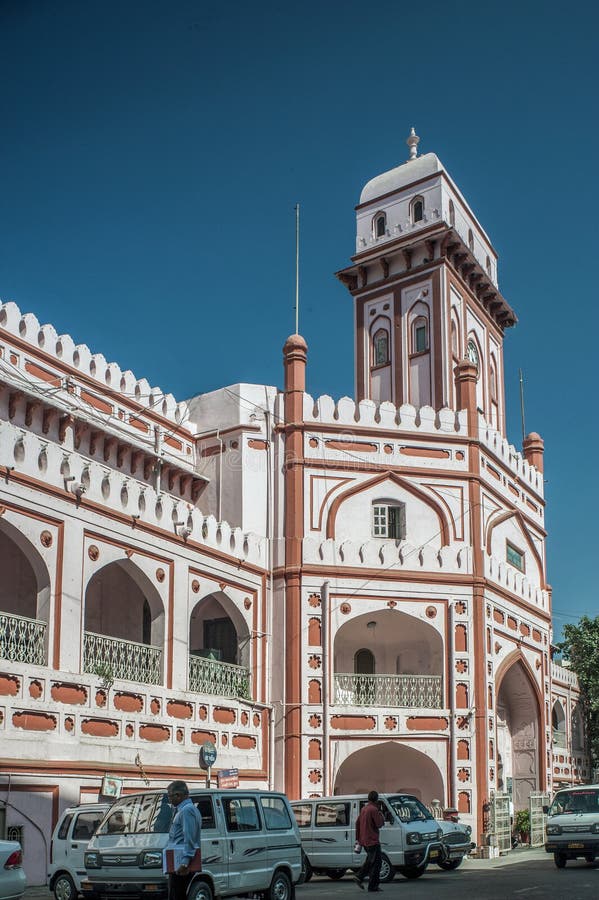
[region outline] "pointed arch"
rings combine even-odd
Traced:
[[[338,496],[332,503],[328,513],[326,527],[326,538],[335,538],[335,527],[337,514],[341,505],[352,496],[363,492],[388,480],[420,500],[434,512],[438,520],[442,546],[450,544],[449,533],[449,524],[441,506],[422,490],[394,472],[388,470],[383,473],[349,488]]]
[[[487,555],[491,555],[491,543],[492,533],[495,528],[512,517],[516,518],[521,530],[526,543],[534,558],[538,568],[540,577],[541,586],[544,590],[546,586],[545,580],[543,562],[531,536],[523,516],[518,510],[509,510],[490,519],[487,525],[486,548]]]

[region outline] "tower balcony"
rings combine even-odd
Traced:
[[[387,674],[371,675],[344,673],[334,675],[334,704],[338,706],[351,706],[366,707],[439,709],[443,708],[443,694],[442,675],[393,675]]]

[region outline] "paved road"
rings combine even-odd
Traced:
[[[386,896],[380,900],[426,900],[448,898],[452,900],[500,900],[507,897],[517,900],[594,900],[599,896],[599,864],[590,866],[581,861],[569,862],[565,869],[559,870],[554,866],[552,858],[540,851],[516,851],[505,858],[494,860],[468,860],[455,872],[445,872],[432,865],[421,878],[411,881],[397,875],[392,883],[381,886]],[[317,877],[297,889],[297,900],[367,900],[367,896],[348,876],[338,881]],[[27,889],[24,900],[53,900],[53,896],[43,886]]]

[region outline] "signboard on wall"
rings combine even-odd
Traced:
[[[102,780],[99,799],[101,801],[108,800],[112,801],[115,800],[121,796],[123,781],[121,777],[105,774]]]
[[[235,769],[221,770],[217,774],[218,787],[222,789],[237,788],[239,785],[239,777],[238,768],[233,768]]]

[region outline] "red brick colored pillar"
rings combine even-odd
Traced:
[[[530,432],[524,439],[523,444],[523,455],[530,465],[534,466],[542,474],[544,470],[544,442],[540,435],[534,432]]]
[[[302,730],[301,637],[301,576],[304,505],[303,500],[303,408],[307,347],[305,340],[298,334],[289,337],[283,349],[285,378],[284,413],[285,417],[285,468],[284,481],[285,503],[285,592],[286,614],[285,643],[285,790],[289,798],[296,799],[301,796],[301,734]]]

